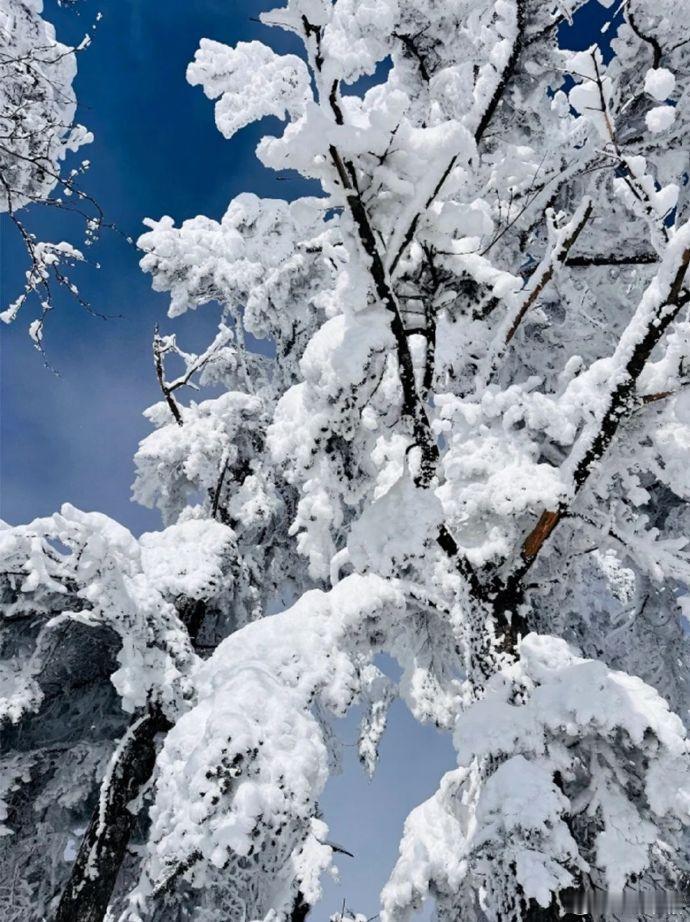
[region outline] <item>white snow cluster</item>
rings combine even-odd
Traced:
[[[202,86],[207,97],[220,100],[216,103],[215,113],[218,130],[227,138],[231,138],[237,131],[256,120],[271,115],[281,118],[286,114],[297,115],[303,111],[309,91],[309,76],[304,61],[293,55],[278,55],[261,42],[238,43],[234,48],[203,38],[194,60],[188,67],[187,76],[189,84]]]
[[[196,674],[198,702],[168,734],[159,761],[147,865],[150,887],[159,885],[172,873],[188,867],[198,886],[203,881],[205,861],[243,880],[242,865],[248,857],[264,868],[276,867],[277,855],[286,864],[268,890],[278,912],[292,896],[293,875],[310,903],[319,897],[318,872],[330,863],[332,850],[325,840],[327,826],[315,822],[315,806],[329,773],[330,757],[322,723],[321,709],[342,716],[358,696],[364,667],[373,655],[372,638],[385,636],[404,615],[404,597],[396,586],[375,576],[349,576],[328,593],[315,590],[304,595],[291,609],[257,622],[226,639]],[[260,902],[270,896],[262,891],[251,910],[253,918],[262,918],[271,906]],[[277,635],[284,639],[279,646],[274,642]]]
[[[589,870],[588,861],[575,840],[567,817],[582,816],[585,822],[598,823],[593,855],[610,891],[618,894],[633,876],[642,874],[650,864],[652,851],[665,848],[690,820],[690,753],[683,724],[656,691],[637,678],[609,669],[605,664],[584,658],[559,638],[529,634],[520,644],[518,661],[490,679],[485,696],[460,715],[454,731],[459,767],[445,776],[437,793],[409,816],[401,844],[400,858],[383,893],[384,919],[403,919],[433,892],[446,914],[472,900],[464,891],[484,892],[499,889],[493,855],[499,852],[504,869],[513,865],[523,898],[548,908],[554,893],[575,883],[573,873]],[[490,920],[503,918],[495,909],[487,910]]]
[[[644,87],[646,92],[656,100],[662,102],[668,99],[672,94],[675,88],[676,82],[674,74],[666,68],[661,67],[659,68],[650,68],[645,75],[645,82]]]
[[[651,133],[657,134],[666,131],[673,125],[676,115],[675,106],[665,105],[652,108],[648,111],[645,117],[647,126]]]
[[[180,595],[192,599],[211,599],[229,578],[228,559],[233,556],[234,533],[219,522],[203,528],[203,543],[198,522],[176,525],[156,535],[143,535],[139,543],[127,530],[102,514],[81,512],[66,503],[59,514],[20,527],[0,529],[0,557],[3,571],[16,574],[13,581],[16,601],[3,609],[4,618],[13,619],[27,610],[50,613],[27,660],[11,658],[2,662],[3,697],[0,701],[0,719],[17,722],[24,712],[38,709],[41,703],[40,674],[50,648],[49,635],[71,619],[92,627],[102,625],[114,631],[120,638],[119,668],[111,677],[127,712],[142,707],[152,695],[172,718],[194,695],[191,675],[198,661],[172,601]],[[199,567],[202,550],[204,567]]]

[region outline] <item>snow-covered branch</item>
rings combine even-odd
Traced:
[[[88,753],[79,794],[49,825],[72,865],[22,878],[45,917],[59,904],[65,920],[185,918],[305,922],[335,857],[318,801],[339,758],[332,718],[362,708],[357,752],[367,773],[374,772],[390,703],[400,697],[414,718],[452,734],[458,762],[407,822],[396,867],[381,897],[385,922],[404,922],[432,896],[441,922],[554,922],[567,889],[681,889],[688,864],[688,748],[682,718],[688,708],[690,357],[690,189],[682,140],[690,122],[690,29],[669,0],[634,0],[611,12],[601,47],[574,54],[559,47],[559,25],[585,13],[582,0],[472,0],[431,2],[292,0],[260,19],[303,43],[300,53],[283,54],[263,42],[202,41],[187,78],[213,101],[217,126],[226,139],[267,115],[285,122],[256,148],[263,166],[318,182],[320,193],[286,202],[241,193],[219,218],[149,219],[138,246],[155,290],[169,293],[171,320],[188,310],[218,311],[217,332],[192,353],[171,333],[154,337],[154,364],[162,399],[144,414],[153,428],[136,451],[135,500],[160,510],[167,528],[135,539],[105,518],[72,510],[28,526],[0,528],[0,599],[7,632],[0,675],[8,726],[32,740],[68,695],[77,702],[57,737]],[[63,791],[64,782],[40,744],[3,761],[3,826],[34,848],[22,792]],[[32,883],[38,877],[60,880],[60,898]],[[360,918],[343,907],[336,920]]]

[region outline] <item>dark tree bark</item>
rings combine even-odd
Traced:
[[[590,913],[577,914],[566,912],[559,914],[559,909],[554,900],[548,908],[544,908],[532,901],[522,917],[522,922],[592,922],[592,917]]]
[[[136,821],[136,812],[129,807],[139,795],[152,776],[156,760],[158,736],[167,732],[172,726],[157,704],[150,704],[146,711],[134,716],[116,751],[107,774],[101,783],[99,798],[52,922],[102,922],[110,902]],[[194,646],[207,608],[203,601],[178,599],[178,614],[186,627]]]
[[[136,820],[136,813],[130,810],[130,804],[150,778],[155,764],[157,735],[168,730],[171,725],[157,706],[151,706],[145,713],[133,719],[120,745],[108,776],[102,782],[98,804],[93,814],[54,917],[54,922],[101,922],[107,910]]]
[[[311,907],[305,900],[301,891],[298,891],[292,909],[290,917],[290,922],[305,922],[306,919],[310,911]]]

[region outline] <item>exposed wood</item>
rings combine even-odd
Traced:
[[[545,510],[540,517],[537,524],[524,541],[522,547],[522,556],[525,561],[531,561],[535,559],[541,548],[556,527],[560,520],[561,516],[560,511],[551,511]]]

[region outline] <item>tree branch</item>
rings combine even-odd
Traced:
[[[547,284],[551,281],[558,265],[565,263],[570,250],[575,243],[591,215],[593,208],[591,200],[585,199],[573,218],[563,231],[563,238],[557,242],[548,256],[539,266],[530,279],[529,288],[525,293],[509,327],[505,335],[505,345],[509,344],[515,335],[519,326],[527,312],[534,305]]]
[[[644,34],[638,25],[628,3],[625,7],[628,23],[630,27],[637,37],[651,48],[653,60],[653,67],[658,68],[661,62],[663,55],[663,50],[659,42],[655,37]]]
[[[150,777],[155,764],[156,752],[155,740],[157,733],[168,730],[170,725],[157,705],[150,705],[143,715],[136,715],[114,753],[99,792],[99,802],[85,834],[55,915],[54,922],[102,922],[106,912],[137,816],[128,806]]]
[[[359,243],[367,258],[376,295],[384,307],[391,315],[391,331],[395,341],[400,380],[403,393],[402,414],[411,420],[415,442],[422,452],[422,462],[418,480],[420,486],[428,486],[434,474],[439,454],[425,407],[417,389],[414,365],[399,306],[382,259],[368,214],[357,185],[355,166],[343,159],[335,146],[330,145],[329,153],[345,195],[347,206],[353,220]],[[320,29],[304,20],[305,31],[308,37],[314,36],[316,47],[314,61],[320,70]],[[337,98],[337,85],[330,88],[329,102],[336,121],[342,123],[342,115]]]
[[[493,94],[481,117],[474,134],[475,143],[479,144],[483,137],[514,73],[521,50],[525,26],[525,0],[516,0],[515,5],[516,9],[517,33],[510,55]],[[389,265],[389,271],[392,276],[413,238],[423,212],[418,212],[413,218],[395,255]],[[442,173],[431,194],[425,202],[424,211],[428,209],[436,198],[454,167],[457,161],[457,153],[452,158]]]
[[[165,380],[164,365],[164,355],[167,350],[164,339],[160,337],[158,326],[156,325],[154,337],[152,346],[156,373],[161,391],[176,422],[179,426],[183,425],[182,415],[179,407],[172,395],[171,389],[167,384]]]
[[[616,266],[649,265],[656,264],[659,260],[658,254],[654,253],[642,253],[644,254],[589,256],[578,256],[570,257],[565,261],[565,265],[570,268],[582,268]]]
[[[614,366],[617,355],[625,362],[622,375],[614,377],[608,406],[594,432],[585,431],[575,445],[571,454],[573,491],[570,501],[562,503],[555,511],[545,510],[536,525],[523,542],[519,563],[506,583],[515,589],[533,564],[547,540],[570,509],[575,498],[586,482],[597,464],[610,446],[621,424],[635,408],[636,403],[634,395],[636,384],[654,349],[682,308],[690,302],[690,293],[683,289],[690,259],[690,245],[677,256],[673,253],[666,257],[665,262],[677,262],[666,298],[647,318],[640,317],[645,308],[645,296],[649,294],[649,288],[628,327],[623,334],[613,357]],[[636,329],[641,320],[645,322],[644,332],[640,336]],[[651,286],[658,284],[655,277]]]

